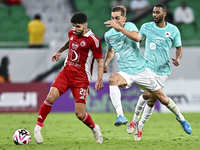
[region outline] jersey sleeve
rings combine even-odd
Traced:
[[[90,36],[92,37],[91,44],[91,49],[93,53],[93,55],[95,59],[99,59],[103,58],[101,44],[99,39],[94,35]]]
[[[134,31],[139,32],[139,31],[135,24],[132,23],[132,30],[130,31]]]
[[[109,42],[108,33],[107,31],[104,35],[104,38],[108,49],[111,49],[112,47]]]
[[[70,31],[69,29],[68,36],[70,38],[74,31],[71,29]]]
[[[145,33],[145,24],[143,24],[140,29],[139,35],[140,35],[141,40],[144,40],[146,36]]]
[[[177,27],[175,27],[175,35],[173,41],[173,45],[176,47],[178,47],[182,45],[180,33]]]

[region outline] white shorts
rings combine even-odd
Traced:
[[[167,78],[168,80],[168,75],[159,75],[155,74],[152,70],[150,70],[152,74],[162,89],[164,88]]]
[[[118,72],[126,81],[127,82],[127,86],[124,88],[128,88],[130,87],[134,84],[138,85],[139,89],[143,91],[147,90],[151,91],[155,91],[161,88],[161,87],[158,83],[154,76],[153,77],[152,71],[148,68],[147,68],[141,72],[137,74],[131,75],[124,72]]]

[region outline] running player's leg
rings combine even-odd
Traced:
[[[155,106],[155,104],[157,100],[157,98],[155,98],[152,94],[147,102],[146,106],[145,107],[141,118],[138,124],[138,128],[142,130],[142,129],[144,125],[148,120],[152,114]]]
[[[56,78],[52,85],[51,86],[50,90],[45,100],[41,106],[39,112],[37,120],[37,123],[34,130],[34,138],[35,140],[38,144],[43,143],[43,138],[41,134],[41,129],[44,125],[43,123],[45,120],[47,116],[50,112],[53,104],[55,101],[59,96],[67,91],[69,87],[67,81],[68,83],[67,77],[64,73],[63,69]]]
[[[89,90],[88,85],[87,87],[79,88],[70,87],[71,90],[74,97],[76,103],[75,106],[75,113],[78,119],[80,120],[87,126],[92,130],[96,143],[102,143],[103,141],[103,137],[100,131],[100,129],[99,125],[95,124],[92,118],[89,113],[85,112],[85,108],[87,97],[88,93],[89,95]]]
[[[143,94],[144,99],[147,100],[148,100],[143,112],[142,117],[138,125],[138,127],[141,131],[142,130],[142,126],[143,128],[145,122],[149,119],[153,112],[157,98],[156,98],[149,93],[151,92],[145,91]],[[156,75],[153,71],[149,70],[156,80],[158,84],[159,84],[161,88],[164,88],[164,86],[168,77],[168,75]],[[142,99],[140,100],[139,98],[139,101],[141,101],[140,104],[141,102],[142,104]],[[137,105],[136,107],[136,113],[137,111]],[[135,121],[137,119],[136,117]],[[150,97],[151,95],[151,99]]]
[[[155,104],[157,100],[157,98],[155,98],[152,94],[147,102],[147,103],[145,107],[141,118],[139,122],[136,126],[136,132],[134,136],[134,140],[137,141],[141,140],[143,127],[144,125],[148,120],[152,114],[155,106]]]
[[[117,118],[114,124],[116,126],[124,125],[129,121],[124,117],[123,108],[122,110],[121,96],[121,92],[118,86],[122,86],[122,87],[127,84],[126,80],[118,73],[114,73],[110,76],[109,80],[109,84],[110,94],[111,101],[115,109],[117,114]]]
[[[151,91],[152,94],[156,97],[157,97],[160,102],[164,105],[172,112],[176,115],[177,120],[179,121],[182,126],[184,130],[187,134],[191,134],[192,133],[192,129],[190,125],[185,119],[183,115],[181,113],[179,109],[172,99],[168,97],[163,93],[162,89],[159,89],[155,91]]]
[[[41,106],[39,112],[37,120],[37,123],[34,130],[34,138],[35,140],[38,144],[43,143],[43,138],[41,134],[41,129],[44,125],[43,123],[45,120],[47,116],[50,112],[53,104],[54,102],[59,96],[60,95],[58,89],[54,87],[51,87],[51,88],[48,95],[47,96],[47,97]]]
[[[146,102],[147,102],[151,95],[151,93],[147,91],[143,92],[143,93],[139,98],[135,109],[135,113],[133,119],[133,121],[138,122],[138,121],[140,117],[140,115],[143,109]]]
[[[137,104],[135,108],[135,112],[132,120],[127,128],[127,132],[130,134],[132,134],[134,131],[136,127],[136,123],[139,121],[140,115],[145,105],[145,104],[149,98],[151,94],[150,92],[146,91],[144,91],[140,96],[138,100]],[[143,114],[145,113],[144,111]]]

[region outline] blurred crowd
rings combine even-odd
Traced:
[[[166,21],[170,23],[175,24],[176,24],[179,28],[181,24],[192,24],[194,27],[195,32],[198,32],[198,28],[196,23],[195,18],[194,12],[192,8],[188,6],[186,2],[184,1],[180,3],[180,6],[177,6],[174,11],[174,13],[172,13],[170,8],[171,7],[167,6],[167,12]],[[111,2],[110,6],[113,7],[118,5],[122,5],[126,7],[127,11],[127,13],[131,13],[133,15],[137,15],[147,10],[150,6],[150,4],[148,0],[130,0],[132,1],[124,0],[115,0]]]

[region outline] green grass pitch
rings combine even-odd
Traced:
[[[91,130],[87,127],[80,121],[76,117],[74,113],[50,113],[45,121],[45,125],[42,130],[42,134],[44,139],[44,144],[38,144],[34,141],[33,130],[35,126],[37,117],[37,113],[11,113],[5,114],[1,113],[0,116],[0,150],[27,150],[31,149],[50,150],[136,150],[200,150],[200,113],[183,113],[186,119],[188,120],[192,127],[193,131],[191,135],[186,134],[183,130],[180,124],[176,120],[174,115],[170,113],[154,113],[144,127],[143,130],[142,141],[134,141],[133,134],[128,134],[126,131],[127,126],[115,127],[114,122],[116,118],[116,113],[90,113],[95,123],[100,125],[101,131],[104,138],[103,144],[96,144],[92,134]],[[24,128],[28,130],[31,134],[31,142],[27,145],[15,145],[12,140],[12,136],[15,131],[20,128]],[[130,122],[132,118],[133,113],[125,113],[125,115]]]

